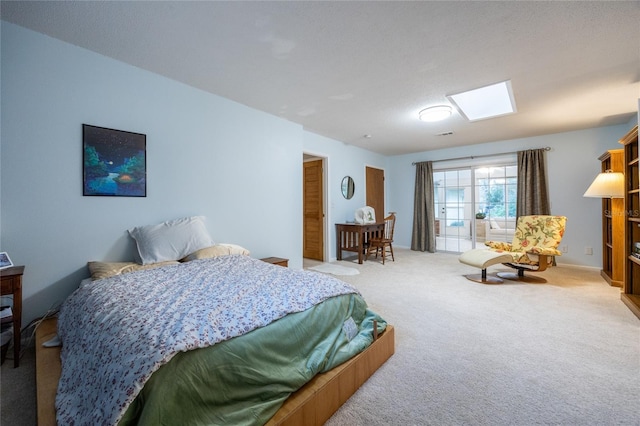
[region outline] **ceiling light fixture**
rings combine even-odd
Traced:
[[[461,114],[470,121],[474,121],[497,117],[509,114],[516,112],[515,101],[512,90],[511,81],[507,80],[502,82],[460,93],[448,96],[447,97],[457,108]]]
[[[427,122],[434,122],[443,120],[451,116],[452,112],[452,107],[445,105],[440,105],[427,108],[419,112],[419,120]]]

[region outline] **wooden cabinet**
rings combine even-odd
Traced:
[[[622,301],[631,309],[634,314],[640,318],[640,257],[640,253],[635,252],[636,243],[640,245],[640,174],[638,150],[638,126],[636,126],[621,139],[620,143],[624,145],[625,178],[626,195],[625,200],[626,226],[625,255],[626,264],[623,289],[621,296]]]
[[[13,335],[14,357],[14,368],[19,366],[21,346],[21,328],[22,306],[22,276],[24,272],[24,266],[13,266],[0,271],[1,295],[13,295]]]
[[[601,274],[606,281],[612,286],[623,287],[625,262],[625,229],[624,198],[602,198],[602,239],[603,245],[602,250],[603,260]],[[609,150],[599,157],[602,172],[610,171],[624,173],[625,169],[624,165],[625,161],[624,153],[624,149],[617,149],[615,150]]]

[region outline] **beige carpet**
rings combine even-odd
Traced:
[[[640,322],[619,299],[619,289],[608,286],[595,270],[560,265],[541,274],[549,280],[547,284],[525,284],[510,282],[499,285],[484,285],[466,280],[462,275],[478,271],[459,263],[456,255],[420,253],[394,248],[396,261],[383,264],[370,260],[359,266],[356,261],[341,261],[334,264],[359,269],[360,275],[339,277],[355,285],[363,294],[371,307],[396,327],[396,352],[328,422],[328,426],[428,425],[639,425],[640,409]],[[24,356],[18,369],[13,369],[10,360],[2,365],[0,380],[2,384],[0,421],[2,425],[35,425],[34,361],[31,349]],[[305,261],[305,267],[319,264]],[[488,273],[505,268],[492,267]]]
[[[361,275],[340,278],[359,287],[369,305],[396,327],[396,353],[328,422],[328,426],[347,425],[627,425],[640,425],[640,322],[619,299],[620,290],[607,285],[595,269],[559,266],[539,274],[549,281],[545,284],[527,284],[507,281],[499,285],[485,285],[466,280],[462,274],[477,273],[472,267],[458,263],[456,255],[420,253],[396,249],[396,261],[382,264],[369,261],[360,266],[355,262],[336,262],[359,268]],[[489,269],[489,273],[510,269],[500,265]]]
[[[35,352],[33,346],[25,349],[21,358],[19,368],[13,368],[13,359],[7,359],[2,365],[0,373],[0,425],[4,426],[6,425],[25,426],[36,425],[36,404],[35,381]],[[9,355],[12,357],[13,352]]]
[[[358,269],[337,264],[326,263],[322,263],[322,264],[308,268],[310,270],[338,276],[354,275],[358,275],[359,273]]]

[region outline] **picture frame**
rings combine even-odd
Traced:
[[[0,252],[0,270],[12,267],[14,265],[9,256],[7,252]]]
[[[87,124],[83,124],[83,196],[92,196],[146,197],[146,135],[144,134],[101,127]]]

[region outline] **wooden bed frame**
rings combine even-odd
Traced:
[[[267,422],[267,426],[323,425],[352,394],[394,353],[395,347],[394,328],[388,324],[386,330],[364,351],[329,372],[318,374],[308,383],[290,396],[272,418]],[[57,318],[51,318],[41,322],[36,331],[36,375],[37,397],[37,426],[55,426],[55,397],[61,372],[60,347],[46,348],[41,345],[56,335],[57,325]]]

